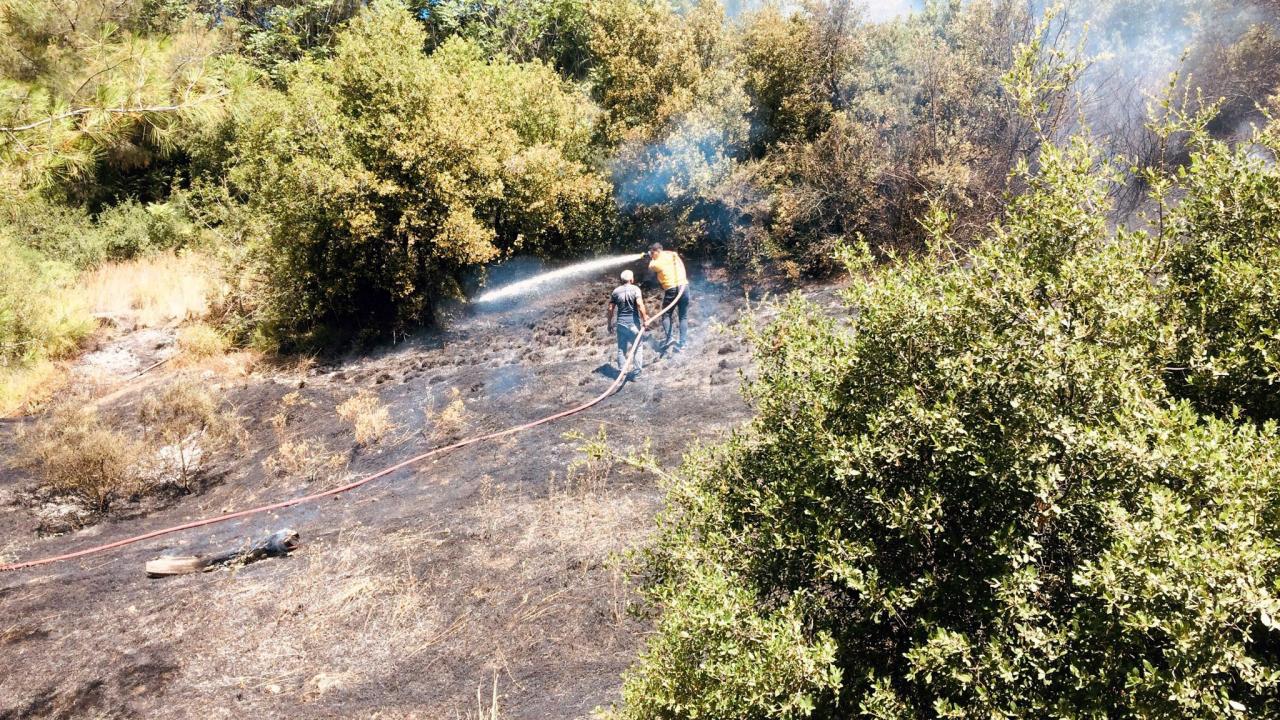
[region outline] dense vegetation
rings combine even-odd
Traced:
[[[1277,296],[1272,290],[1280,215],[1276,191],[1280,126],[1272,124],[1251,149],[1233,149],[1197,131],[1191,164],[1171,180],[1182,197],[1152,231],[1109,229],[1107,189],[1113,174],[1084,141],[1043,148],[1038,169],[990,235],[965,253],[945,234],[935,238],[929,255],[876,266],[862,248],[846,255],[858,281],[847,293],[848,321],[831,318],[797,298],[756,340],[761,371],[749,389],[759,417],[725,444],[695,453],[669,485],[670,500],[650,562],[649,596],[662,607],[658,634],[627,681],[624,717],[1272,717],[1280,706],[1280,458],[1276,456]]]
[[[348,3],[338,2],[207,4],[197,2],[6,0],[0,4],[0,237],[26,249],[5,254],[0,317],[0,356],[7,364],[67,352],[90,326],[72,292],[51,309],[19,286],[68,287],[84,269],[157,251],[199,247],[218,257],[228,290],[220,316],[235,340],[289,349],[371,339],[431,321],[440,300],[461,295],[487,263],[517,253],[562,257],[657,236],[687,251],[715,253],[741,272],[829,273],[838,241],[861,234],[875,248],[922,248],[925,211],[945,206],[956,234],[971,238],[1000,213],[1010,171],[1046,137],[1067,130],[1091,105],[1062,79],[1077,47],[1096,57],[1093,73],[1115,78],[1117,62],[1174,67],[1184,44],[1191,49],[1190,70],[1207,73],[1228,101],[1219,121],[1225,128],[1250,118],[1276,84],[1275,7],[1187,1],[1170,5],[1120,0],[1060,12],[1043,25],[1037,7],[1012,0],[926,3],[922,13],[869,24],[856,4],[841,0],[793,6],[635,0],[523,0]],[[1186,157],[1179,145],[1155,143],[1140,119],[1120,124],[1097,121],[1139,147],[1142,162],[1176,162]],[[1010,73],[1026,75],[1027,96],[1009,93],[1003,80]],[[1082,36],[1085,19],[1106,30]],[[1018,47],[1036,48],[1020,67]],[[1206,12],[1231,22],[1199,23]]]
[[[1280,9],[1272,2],[1110,0],[1052,9],[1013,0],[927,1],[922,12],[875,24],[844,0],[752,5],[644,0],[455,0],[209,4],[176,0],[0,0],[0,364],[23,364],[72,352],[92,325],[76,279],[105,263],[196,251],[223,280],[212,338],[285,350],[360,343],[431,323],[440,302],[463,295],[488,264],[517,253],[563,258],[651,239],[718,258],[741,275],[853,275],[844,318],[830,318],[798,299],[756,336],[760,373],[748,390],[759,417],[725,443],[695,452],[668,482],[671,500],[645,567],[658,630],[626,682],[620,717],[1266,717],[1280,712],[1280,436],[1280,280],[1280,126],[1266,120],[1280,88]],[[58,447],[102,444],[99,419],[85,416],[49,437],[34,463],[80,478],[81,465],[56,462]],[[1181,67],[1152,115],[1143,96]],[[206,419],[199,412],[170,421],[181,431]],[[87,488],[103,511],[115,499]]]

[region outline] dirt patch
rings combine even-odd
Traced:
[[[156,362],[170,358],[177,353],[176,339],[177,331],[173,328],[147,328],[127,332],[115,338],[103,340],[99,348],[82,356],[73,366],[71,371],[74,381],[84,384],[106,385],[127,380]]]

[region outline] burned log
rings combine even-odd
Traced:
[[[300,545],[300,535],[294,530],[286,528],[278,531],[266,538],[250,545],[206,556],[164,556],[147,562],[145,566],[148,577],[164,577],[212,570],[218,567],[233,565],[244,565],[264,558],[288,555]]]

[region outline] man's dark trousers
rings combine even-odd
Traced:
[[[665,348],[671,345],[675,321],[674,315],[678,315],[679,333],[679,340],[676,348],[683,348],[687,340],[687,315],[689,303],[689,294],[688,286],[686,285],[665,290],[662,304],[664,308],[672,303],[683,288],[684,292],[674,307],[663,315],[662,320],[666,335],[663,347]]]

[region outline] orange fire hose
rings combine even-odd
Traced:
[[[643,324],[618,376],[606,390],[596,397],[582,404],[531,422],[483,435],[471,437],[415,456],[339,487],[295,498],[160,529],[127,538],[60,555],[21,562],[0,565],[0,572],[14,571],[69,560],[99,553],[169,534],[281,509],[348,492],[402,469],[447,452],[474,444],[516,434],[584,411],[598,404],[616,392],[625,380],[648,326],[671,310],[687,290],[687,285],[681,287],[673,301]]]

